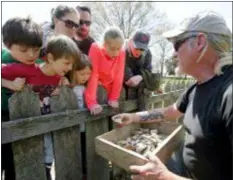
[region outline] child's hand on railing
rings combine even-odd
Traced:
[[[51,96],[58,96],[60,93],[60,88],[58,87],[56,88],[55,88],[53,92],[52,91]]]
[[[108,104],[109,106],[115,109],[119,108],[119,104],[118,101],[110,100],[109,99]]]
[[[92,106],[90,110],[90,111],[92,115],[96,115],[102,112],[103,109],[101,105],[97,104],[93,106]]]
[[[70,84],[69,80],[65,77],[62,77],[59,82],[59,85],[62,86],[69,86]]]
[[[12,80],[12,86],[11,90],[18,91],[20,91],[24,88],[26,80],[24,79],[26,78],[15,78],[13,82]]]

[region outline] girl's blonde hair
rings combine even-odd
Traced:
[[[82,53],[80,57],[80,58],[77,59],[73,65],[73,67],[71,71],[67,74],[67,78],[68,78],[72,86],[73,85],[74,85],[78,83],[76,80],[76,71],[78,71],[82,70],[87,67],[89,67],[92,71],[92,65],[88,56]]]
[[[122,39],[123,42],[124,40],[124,35],[120,28],[116,26],[110,26],[112,27],[107,27],[104,32],[102,36],[102,41],[103,43],[110,39],[114,39],[118,38]]]

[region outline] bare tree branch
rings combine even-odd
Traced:
[[[172,49],[171,44],[167,40],[162,37],[162,33],[173,26],[169,23],[165,14],[156,9],[156,2],[138,2],[132,1],[130,2],[84,2],[84,4],[90,7],[92,11],[92,24],[91,31],[92,35],[96,40],[100,40],[100,37],[106,27],[113,25],[119,26],[124,34],[125,38],[130,38],[135,31],[140,29],[145,30],[151,34],[150,50],[151,49],[154,55],[153,59],[157,59],[159,66],[160,72],[164,74],[164,69]]]
[[[155,9],[155,2],[85,2],[82,4],[84,4],[90,7],[92,11],[92,21],[93,23],[91,32],[96,39],[99,39],[100,35],[107,26],[115,25],[120,27],[124,34],[125,38],[129,38],[136,30],[141,29],[145,29],[151,26],[155,21],[159,21],[159,17],[158,19],[154,18],[159,16],[160,12]]]
[[[163,23],[162,23],[155,29],[154,33],[154,37],[153,46],[154,44],[156,51],[157,49],[158,62],[160,66],[160,70],[161,74],[164,74],[164,69],[168,64],[166,63],[169,58],[169,57],[171,53],[173,48],[172,47],[171,43],[162,36],[163,33],[168,30],[171,29],[172,25],[165,20],[167,19],[163,19]],[[168,69],[167,67],[166,69]]]

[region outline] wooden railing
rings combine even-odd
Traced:
[[[14,157],[14,161],[16,173],[16,180],[46,180],[46,176],[44,162],[43,136],[47,133],[51,133],[53,137],[54,158],[55,157],[53,168],[53,175],[56,180],[82,180],[81,146],[84,145],[80,143],[80,134],[79,123],[85,123],[86,131],[86,147],[87,169],[87,180],[111,180],[109,162],[96,154],[95,152],[94,141],[95,137],[106,132],[111,130],[113,127],[110,117],[115,114],[121,112],[131,112],[137,110],[137,100],[130,100],[126,101],[122,95],[119,112],[116,112],[105,105],[102,113],[97,116],[93,116],[85,109],[77,109],[77,105],[75,101],[75,95],[72,90],[66,87],[62,87],[60,95],[51,98],[51,108],[52,114],[46,115],[41,115],[40,111],[38,95],[33,92],[30,88],[25,88],[24,91],[15,93],[9,100],[10,116],[11,121],[5,122],[2,123],[2,144],[8,143],[12,142]],[[184,90],[185,87],[180,87],[179,89],[150,97],[147,103],[151,104],[149,108],[161,107],[169,104],[175,101]],[[98,100],[103,103],[104,95]]]

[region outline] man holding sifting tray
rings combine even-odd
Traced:
[[[154,154],[149,158],[148,163],[142,166],[131,166],[130,169],[137,174],[132,176],[132,180],[185,180],[189,179],[198,180],[232,180],[232,147],[233,143],[232,134],[233,109],[232,102],[233,71],[232,58],[232,34],[223,18],[215,12],[202,12],[184,21],[177,29],[164,33],[164,36],[173,43],[176,55],[178,59],[178,68],[183,73],[191,76],[196,79],[196,83],[190,86],[178,99],[173,105],[164,108],[135,113],[118,114],[117,117],[122,119],[121,125],[127,125],[133,123],[158,122],[166,120],[174,120],[183,116],[183,123],[185,131],[185,139],[183,151],[183,158],[187,175],[181,177],[169,171],[165,165]]]

